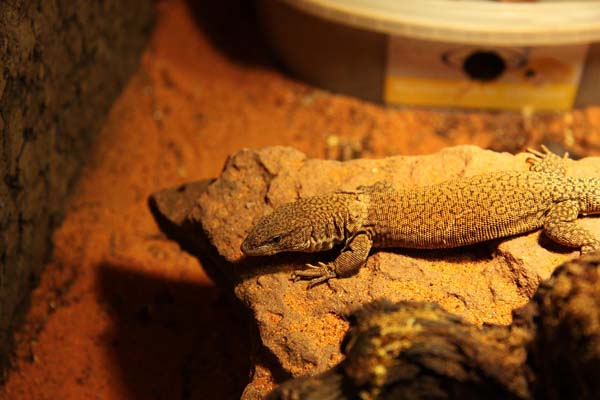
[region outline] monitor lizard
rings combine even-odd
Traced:
[[[566,176],[568,153],[561,157],[542,146],[543,152],[530,149],[527,161],[531,165],[528,171],[499,171],[468,177],[457,178],[433,185],[397,190],[384,182],[347,191],[304,198],[282,205],[261,219],[251,230],[240,248],[246,256],[265,256],[283,252],[316,252],[330,249],[339,243],[344,246],[334,261],[317,265],[305,264],[309,269],[294,271],[293,280],[308,279],[310,287],[333,278],[350,276],[365,264],[371,249],[393,247],[423,249],[452,248],[533,231],[541,228],[547,237],[557,243],[589,253],[600,249],[600,242],[587,230],[575,224],[579,215],[600,213],[600,177],[579,178]]]

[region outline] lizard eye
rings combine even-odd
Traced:
[[[276,243],[280,243],[282,238],[278,235],[279,236],[273,236],[275,237],[271,238],[271,242]]]

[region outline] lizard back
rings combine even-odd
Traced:
[[[579,198],[586,182],[581,179],[537,172],[499,172],[447,181],[439,184],[402,190],[374,190],[369,197],[368,217],[364,227],[371,232],[375,247],[440,248],[451,248],[532,231],[542,227],[544,214],[555,203],[566,200]]]

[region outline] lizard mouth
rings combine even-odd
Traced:
[[[241,251],[246,255],[253,255],[253,249],[247,239],[245,240],[244,240],[240,247]]]
[[[247,238],[242,244],[240,248],[243,253],[248,256],[266,256],[274,254],[278,252],[275,249],[271,249],[266,246],[255,246],[250,243]]]

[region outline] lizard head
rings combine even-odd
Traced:
[[[312,227],[311,222],[301,204],[296,202],[282,205],[272,213],[260,219],[258,223],[253,227],[241,246],[241,250],[245,255],[254,256],[265,256],[288,251],[309,251],[311,246],[311,241]]]

